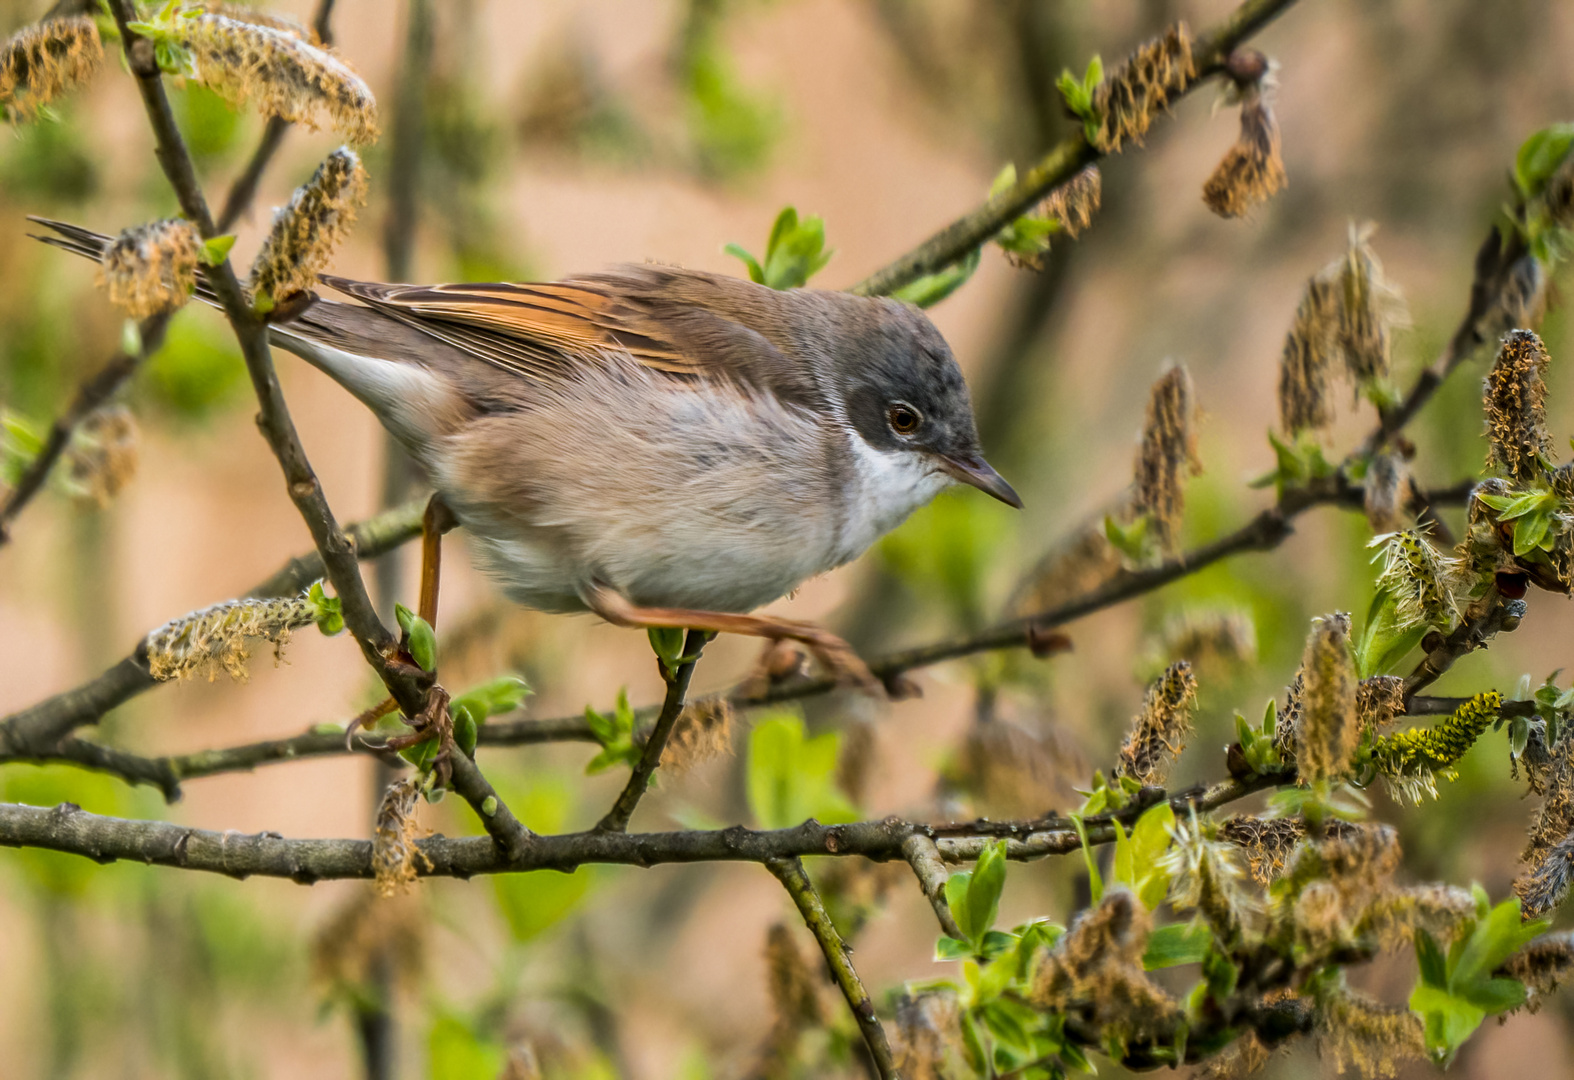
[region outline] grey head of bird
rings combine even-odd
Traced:
[[[925,314],[912,305],[888,299],[862,305],[857,317],[843,320],[844,339],[832,355],[832,378],[839,391],[847,422],[872,449],[889,454],[915,455],[959,482],[968,484],[1018,509],[1023,505],[1015,490],[983,457],[967,384],[947,342]]]

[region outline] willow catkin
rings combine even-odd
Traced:
[[[225,0],[206,0],[187,9],[224,17],[237,22],[266,27],[289,35],[318,48],[322,48],[322,42],[313,28],[288,15],[258,9],[249,5],[230,3]]]
[[[1407,522],[1406,506],[1410,487],[1408,467],[1402,456],[1395,451],[1376,453],[1368,464],[1363,486],[1363,509],[1372,530],[1376,535],[1396,532],[1404,528]]]
[[[703,762],[731,751],[735,725],[735,711],[726,697],[715,696],[688,703],[680,713],[662,753],[661,768],[675,772],[681,772]]]
[[[94,411],[78,426],[65,452],[66,478],[73,498],[102,508],[107,506],[134,476],[139,458],[139,430],[132,412],[123,405],[109,405]]]
[[[0,112],[9,117],[24,120],[32,119],[53,100],[90,79],[103,59],[103,49],[95,21],[86,15],[47,20],[22,29],[0,43]]]
[[[250,599],[225,602],[193,612],[159,627],[147,636],[144,647],[150,674],[157,680],[183,679],[205,671],[213,681],[221,669],[242,682],[249,676],[247,641],[261,639],[274,643],[276,660],[282,656],[282,650],[292,631],[315,622],[318,609],[305,597],[292,599]]]
[[[131,317],[139,319],[177,309],[188,301],[196,284],[196,273],[202,254],[202,240],[197,228],[190,222],[177,217],[131,227],[120,233],[103,253],[96,279],[98,286],[105,289],[111,302],[122,308]]]
[[[1551,360],[1540,338],[1530,330],[1514,330],[1506,335],[1485,384],[1484,403],[1489,438],[1488,467],[1499,471],[1517,484],[1534,480],[1551,451],[1552,441],[1546,422],[1545,401],[1547,390],[1544,375]]]
[[[179,41],[191,51],[200,82],[234,104],[253,103],[262,112],[318,131],[325,122],[351,142],[364,145],[375,140],[378,133],[375,98],[366,83],[338,57],[281,29],[213,14],[178,21]]]
[[[1341,1073],[1348,1067],[1358,1075],[1375,1079],[1394,1077],[1402,1065],[1424,1058],[1427,1054],[1421,1017],[1408,1008],[1384,1004],[1352,990],[1345,989],[1323,997],[1316,1005],[1315,1018],[1319,1054]]]
[[[1381,265],[1370,243],[1373,226],[1351,226],[1347,252],[1335,266],[1339,300],[1336,340],[1349,376],[1359,386],[1388,378],[1391,364],[1391,326],[1402,310],[1397,291],[1386,280]]]
[[[1279,371],[1278,396],[1280,431],[1292,437],[1305,430],[1321,430],[1330,426],[1334,419],[1330,388],[1338,313],[1338,298],[1333,284],[1320,276],[1308,280],[1284,344]]]
[[[373,842],[372,857],[376,890],[379,896],[386,898],[408,890],[418,877],[416,859],[420,854],[415,842],[417,829],[415,815],[419,800],[419,778],[412,775],[397,780],[386,789],[377,812]]]
[[[1134,470],[1134,507],[1139,514],[1146,514],[1163,551],[1173,552],[1177,546],[1184,505],[1184,490],[1187,476],[1202,471],[1196,445],[1196,403],[1191,379],[1184,365],[1176,365],[1165,372],[1152,386]]]
[[[1128,139],[1139,144],[1157,115],[1167,110],[1173,100],[1188,88],[1196,74],[1190,32],[1184,23],[1177,23],[1162,35],[1143,44],[1101,82],[1094,92],[1093,105],[1100,121],[1094,145],[1103,152],[1116,152]]]
[[[319,166],[308,183],[295,191],[289,204],[275,213],[270,232],[253,264],[249,281],[254,297],[277,302],[315,287],[317,276],[352,227],[359,206],[365,201],[368,178],[357,154],[345,146],[331,153]]]
[[[1029,214],[1034,217],[1050,219],[1059,223],[1060,229],[1066,236],[1074,238],[1089,225],[1101,202],[1102,177],[1097,165],[1089,165],[1051,191]],[[1024,251],[1005,246],[1002,251],[1009,263],[1020,268],[1040,271],[1045,270],[1050,249],[1049,241],[1046,237],[1035,250]]]
[[[1454,595],[1462,580],[1463,569],[1458,558],[1437,549],[1423,530],[1412,528],[1374,538],[1367,546],[1381,549],[1377,557],[1383,559],[1383,569],[1377,580],[1377,587],[1387,589],[1395,602],[1395,612],[1399,627],[1422,626],[1449,627],[1458,614],[1458,602]]]
[[[1363,734],[1356,709],[1356,678],[1349,646],[1350,621],[1347,614],[1335,613],[1314,620],[1303,658],[1301,676],[1303,682],[1297,756],[1301,778],[1311,784],[1339,779],[1348,771]]]
[[[1284,188],[1287,182],[1281,151],[1280,131],[1265,90],[1258,85],[1246,91],[1241,103],[1239,136],[1204,184],[1203,201],[1214,213],[1225,218],[1240,217]]]
[[[1178,661],[1170,666],[1148,689],[1143,705],[1120,748],[1117,774],[1131,778],[1145,785],[1162,784],[1167,775],[1169,767],[1182,750],[1191,731],[1197,683],[1188,661]]]

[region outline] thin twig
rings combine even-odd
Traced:
[[[849,948],[836,929],[821,899],[797,857],[767,860],[766,866],[789,893],[822,952],[832,975],[843,995],[863,1035],[881,1080],[898,1080],[899,1076],[891,1046],[868,993],[851,961]]]
[[[1456,660],[1468,653],[1485,646],[1491,638],[1505,629],[1504,620],[1522,614],[1524,607],[1523,601],[1506,601],[1494,588],[1476,604],[1480,605],[1480,614],[1467,618],[1424,656],[1404,683],[1404,694],[1406,701],[1434,682],[1450,669]]]
[[[683,658],[670,673],[663,667],[663,676],[667,683],[667,690],[661,711],[625,786],[612,806],[596,827],[598,831],[624,832],[660,761],[670,735],[683,710],[688,686],[696,663],[704,646],[712,636],[704,632],[690,630],[685,638]]]
[[[921,277],[944,269],[973,252],[1053,190],[1104,155],[1088,143],[1080,127],[1019,176],[1016,184],[988,198],[982,206],[947,226],[916,247],[850,288],[853,293],[866,296],[887,295]],[[1196,74],[1187,91],[1221,70],[1230,52],[1282,13],[1295,0],[1247,0],[1220,24],[1196,38],[1193,50]]]
[[[945,891],[949,875],[933,839],[916,831],[903,842],[902,852],[917,877],[921,890],[932,906],[943,933],[948,936],[960,940],[964,938],[950,910]]]
[[[449,761],[452,788],[470,804],[483,826],[509,863],[516,863],[523,859],[533,835],[515,816],[472,760],[456,748]]]
[[[409,717],[419,714],[428,690],[417,669],[397,661],[395,640],[377,614],[360,575],[354,549],[335,518],[297,434],[282,394],[269,350],[265,324],[249,304],[227,257],[205,274],[237,338],[259,402],[258,425],[280,465],[290,497],[308,527],[341,604],[344,620],[368,662]],[[215,227],[186,146],[174,119],[151,41],[129,28],[137,16],[129,0],[109,0],[127,58],[155,136],[156,154],[186,216],[206,239],[215,235]]]

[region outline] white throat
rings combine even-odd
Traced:
[[[872,446],[854,431],[849,436],[855,482],[848,485],[848,512],[841,538],[842,562],[855,558],[882,536],[902,523],[909,515],[954,482],[922,455],[905,451],[887,451]]]

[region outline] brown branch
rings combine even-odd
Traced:
[[[1505,600],[1494,587],[1488,594],[1473,604],[1472,609],[1479,608],[1479,613],[1467,617],[1449,634],[1432,648],[1405,680],[1404,695],[1407,702],[1422,689],[1430,685],[1450,669],[1457,659],[1479,648],[1485,648],[1488,641],[1498,633],[1506,630],[1505,620],[1512,620],[1508,625],[1517,627],[1517,620],[1522,617],[1526,606],[1522,600]]]
[[[918,880],[921,890],[933,909],[944,934],[954,939],[965,940],[950,910],[945,891],[949,875],[933,839],[916,831],[903,842],[902,851]]]
[[[1040,821],[927,824],[891,819],[827,826],[811,820],[787,830],[752,830],[743,827],[639,834],[597,830],[553,836],[531,835],[518,858],[510,858],[491,836],[459,838],[431,837],[418,843],[430,866],[417,859],[418,871],[424,875],[456,877],[546,869],[569,872],[586,864],[637,865],[729,861],[759,862],[812,855],[859,856],[882,861],[903,857],[902,844],[916,831],[933,838],[941,859],[952,863],[975,861],[994,837],[1005,837],[1007,858],[1023,860],[1078,851],[1081,843],[1068,818],[1055,816]],[[275,833],[246,834],[195,829],[167,822],[130,820],[92,814],[66,803],[51,809],[0,802],[0,846],[40,848],[85,856],[105,863],[122,859],[242,877],[255,875],[286,878],[308,884],[319,880],[374,877],[369,840],[286,839]],[[1173,796],[1169,802],[1181,813],[1194,803],[1199,812],[1212,810],[1287,780],[1283,777],[1255,777],[1248,780],[1228,780]],[[1089,818],[1085,824],[1090,845],[1114,842],[1114,820],[1126,822],[1164,796],[1160,792],[1115,814]]]
[[[704,632],[691,630],[686,636],[683,648],[683,659],[671,673],[662,665],[662,673],[668,687],[662,709],[625,786],[612,806],[595,828],[599,831],[624,832],[660,761],[671,733],[683,711],[688,686],[696,663],[704,646],[712,636]]]
[[[823,902],[797,857],[767,860],[766,866],[789,893],[822,952],[832,975],[843,995],[863,1035],[872,1059],[882,1080],[898,1080],[899,1076],[891,1046],[878,1017],[873,1003],[849,957],[851,950],[837,930]]]
[[[451,771],[451,783],[454,790],[469,803],[504,858],[510,863],[516,863],[525,857],[533,836],[510,810],[473,761],[456,748],[448,763]]]
[[[411,666],[397,662],[395,640],[376,613],[359,572],[354,549],[334,517],[294,427],[273,366],[264,323],[250,305],[227,258],[205,274],[239,342],[259,403],[258,425],[280,465],[288,493],[308,527],[342,607],[345,622],[368,662],[407,715],[417,715],[425,699],[427,684]],[[121,34],[124,50],[155,136],[156,155],[187,217],[206,239],[215,235],[215,226],[186,147],[174,119],[151,42],[129,28],[137,16],[129,0],[110,0],[111,9]]]
[[[918,246],[870,275],[849,290],[859,295],[887,295],[921,277],[945,269],[978,248],[1057,187],[1105,155],[1089,144],[1080,128],[1022,173],[1015,184],[986,200],[982,206],[945,227]],[[1186,92],[1220,71],[1231,52],[1287,9],[1295,0],[1246,0],[1224,21],[1196,38],[1193,51],[1196,74]]]

